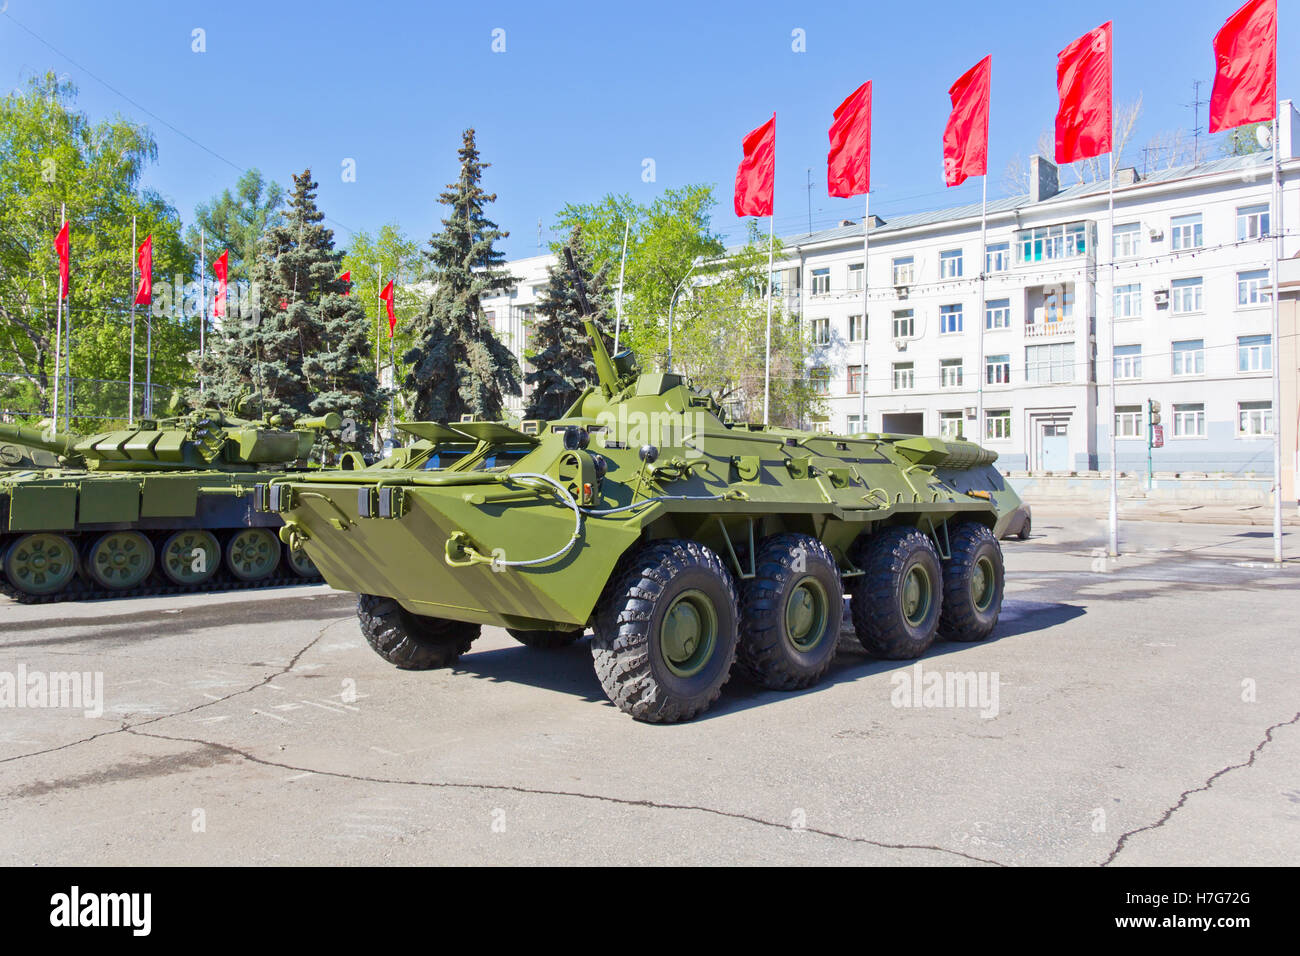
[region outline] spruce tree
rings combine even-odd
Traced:
[[[414,322],[416,344],[402,358],[411,367],[404,384],[414,395],[414,414],[419,420],[458,421],[464,413],[492,421],[503,417],[505,394],[519,394],[520,366],[508,347],[497,338],[481,309],[481,297],[509,289],[517,281],[501,267],[505,256],[494,247],[494,242],[509,235],[484,216],[484,207],[497,197],[484,192],[480,184],[483,169],[491,165],[480,162],[473,129],[467,129],[460,150],[460,176],[438,199],[451,209],[441,232],[434,232],[424,253],[427,279],[435,288],[423,315]]]
[[[324,217],[314,202],[317,186],[308,170],[294,178],[294,189],[284,221],[273,225],[263,236],[251,270],[251,295],[243,298],[251,308],[222,320],[221,333],[209,355],[210,397],[227,405],[240,390],[258,391],[263,412],[285,412],[295,416],[335,412],[358,423],[354,433],[361,437],[381,410],[382,400],[371,361],[368,320],[361,300],[343,295],[347,285],[338,279],[344,252],[335,250],[332,230],[321,225]]]
[[[528,358],[533,368],[524,379],[531,388],[524,414],[526,418],[554,419],[563,415],[586,387],[598,381],[589,338],[584,325],[576,286],[562,256],[558,263],[548,268],[548,281],[541,295]],[[592,258],[585,247],[580,226],[574,226],[568,244],[583,280],[596,325],[612,351],[612,340],[608,323],[609,307],[608,264],[593,274]]]

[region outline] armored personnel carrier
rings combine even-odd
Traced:
[[[144,420],[132,429],[80,436],[14,425],[0,425],[0,443],[31,464],[0,469],[0,591],[24,603],[261,586],[319,580],[318,572],[302,551],[285,547],[277,536],[279,518],[252,510],[251,494],[256,483],[281,475],[290,464],[307,458],[319,430],[340,427],[337,414],[291,421],[276,415],[257,420],[206,410],[168,419]],[[257,398],[251,395],[241,410]]]
[[[257,487],[256,506],[283,518],[282,539],[310,555],[330,586],[356,592],[361,630],[375,651],[400,668],[448,667],[469,649],[483,625],[498,625],[534,649],[569,644],[590,628],[595,670],[610,700],[637,720],[664,722],[690,719],[708,708],[734,670],[765,688],[806,688],[822,678],[835,654],[847,592],[855,631],[868,652],[887,659],[914,658],[938,638],[973,642],[990,636],[1000,615],[1004,565],[998,538],[1017,499],[991,466],[997,455],[969,442],[889,435],[847,437],[723,421],[715,401],[672,373],[638,373],[630,352],[611,357],[588,319],[599,384],[585,390],[562,419],[511,426],[496,422],[406,423],[415,443],[371,468],[279,477]]]

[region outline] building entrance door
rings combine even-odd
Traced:
[[[1071,470],[1068,430],[1068,424],[1061,422],[1041,422],[1040,427],[1040,453],[1039,470],[1055,472],[1067,472]]]

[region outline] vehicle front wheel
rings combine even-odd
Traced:
[[[984,525],[973,522],[966,522],[957,526],[950,536],[950,559],[943,563],[943,600],[939,634],[947,640],[963,642],[981,641],[988,637],[996,626],[1003,598],[1004,572],[1002,550],[993,533]]]
[[[694,541],[679,539],[654,542],[643,547],[618,568],[599,602],[591,645],[596,673],[611,702],[633,718],[648,722],[674,722],[688,720],[705,711],[718,697],[729,676],[735,658],[737,639],[737,595],[731,575],[716,552]]]
[[[481,625],[412,614],[391,598],[363,594],[358,597],[357,612],[361,630],[368,644],[384,659],[402,669],[421,670],[449,667],[468,649],[481,632]]]

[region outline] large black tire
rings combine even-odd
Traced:
[[[528,630],[507,627],[505,631],[522,644],[532,649],[554,649],[570,645],[583,636],[585,629],[580,627],[570,631]]]
[[[391,598],[363,594],[358,597],[357,611],[361,630],[367,642],[380,656],[401,669],[421,670],[449,667],[468,649],[481,632],[481,625],[417,615],[407,611]]]
[[[729,676],[736,654],[738,613],[736,591],[730,572],[716,553],[694,541],[679,539],[654,542],[641,548],[620,564],[599,601],[591,646],[596,673],[611,702],[633,718],[648,722],[674,722],[688,720],[705,711],[716,699]],[[691,641],[692,621],[698,626]]]
[[[950,559],[943,563],[943,598],[939,632],[944,639],[963,642],[983,641],[993,632],[999,618],[1004,586],[1004,565],[1000,545],[993,533],[984,525],[974,522],[963,522],[950,533]]]
[[[834,657],[843,616],[843,590],[838,565],[828,548],[812,536],[790,533],[771,536],[760,544],[756,558],[755,577],[742,583],[740,598],[740,637],[737,653],[737,666],[742,676],[765,687],[782,690],[806,688],[821,680]]]
[[[870,654],[878,658],[899,660],[920,657],[934,642],[941,613],[942,597],[942,579],[939,556],[930,539],[917,528],[893,527],[878,532],[865,540],[858,552],[858,564],[865,573],[852,580],[852,618],[859,641]]]

